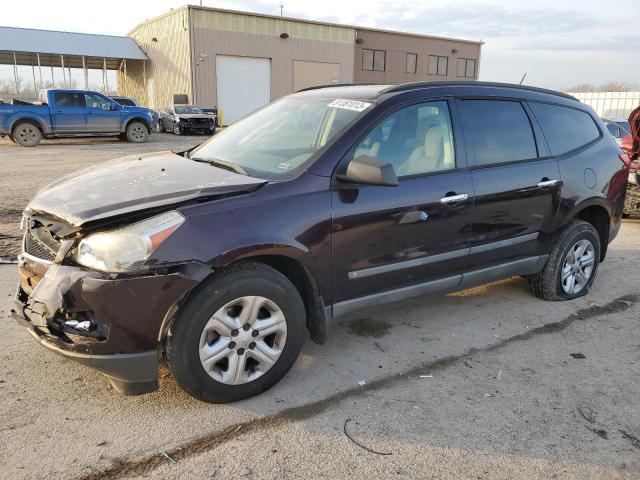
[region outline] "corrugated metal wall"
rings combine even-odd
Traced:
[[[216,11],[191,7],[194,76],[195,90],[195,101],[200,105],[206,107],[217,106],[215,59],[216,55],[246,56],[271,59],[271,101],[293,92],[294,83],[293,74],[294,60],[300,60],[333,63],[340,64],[340,82],[352,82],[354,53],[353,46],[355,32],[354,28],[291,21],[291,20]],[[280,38],[281,33],[287,33],[290,38]]]
[[[129,34],[149,57],[149,61],[144,66],[141,61],[134,65],[127,65],[127,73],[126,78],[122,71],[118,75],[118,94],[134,97],[144,105],[156,109],[162,109],[172,104],[173,94],[187,94],[192,100],[192,89],[189,24],[188,8],[184,7],[173,11],[167,14],[139,25]]]
[[[580,101],[589,105],[595,110],[598,115],[605,117],[616,117],[627,118],[633,109],[640,105],[640,91],[633,92],[591,92],[569,93]]]

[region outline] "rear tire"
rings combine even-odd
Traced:
[[[147,126],[141,122],[134,121],[128,124],[126,128],[126,138],[129,142],[136,143],[141,143],[146,142],[149,136],[149,130]]]
[[[20,122],[13,128],[11,137],[14,142],[25,147],[33,147],[39,144],[42,138],[42,132],[38,126],[31,122]]]
[[[231,266],[208,280],[195,291],[178,312],[166,343],[167,361],[174,380],[189,394],[202,401],[212,403],[227,403],[254,396],[270,388],[286,374],[295,362],[302,347],[305,335],[306,314],[302,299],[293,284],[281,273],[264,264],[249,262]]]
[[[579,220],[574,220],[561,231],[551,252],[543,271],[528,278],[530,291],[537,297],[548,301],[570,300],[587,294],[595,278],[600,258],[600,239],[597,230],[589,223]]]

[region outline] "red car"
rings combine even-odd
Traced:
[[[626,152],[633,163],[629,173],[629,179],[623,215],[626,217],[630,215],[636,215],[640,214],[640,107],[638,107],[630,114],[628,122],[631,134],[622,139],[621,148]]]

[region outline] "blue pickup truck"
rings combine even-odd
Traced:
[[[152,110],[140,107],[124,106],[97,92],[81,90],[71,90],[51,89],[43,92],[43,100],[41,104],[23,104],[27,102],[17,102],[10,104],[0,103],[0,135],[6,135],[14,142],[22,146],[29,147],[36,146],[43,138],[53,138],[75,136],[117,136],[121,139],[137,143],[146,141],[150,133],[155,127],[155,116]]]

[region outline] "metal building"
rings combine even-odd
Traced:
[[[53,85],[53,68],[60,68],[63,76],[62,88],[70,86],[72,69],[82,69],[84,78],[84,89],[89,87],[88,71],[93,69],[102,71],[103,91],[110,90],[106,74],[107,70],[118,70],[126,75],[129,66],[138,71],[144,71],[147,57],[131,38],[114,36],[7,27],[0,27],[0,65],[12,65],[16,95],[22,97],[19,86],[21,82],[18,71],[19,66],[31,67],[29,80],[37,91]]]
[[[118,75],[119,93],[137,98],[150,107],[160,109],[173,104],[174,95],[186,95],[190,103],[205,107],[219,107],[226,125],[265,104],[282,96],[309,86],[332,83],[370,82],[383,84],[425,80],[460,79],[478,79],[481,42],[418,35],[235,11],[193,6],[185,6],[140,24],[129,33],[150,59],[146,67],[129,68]]]

